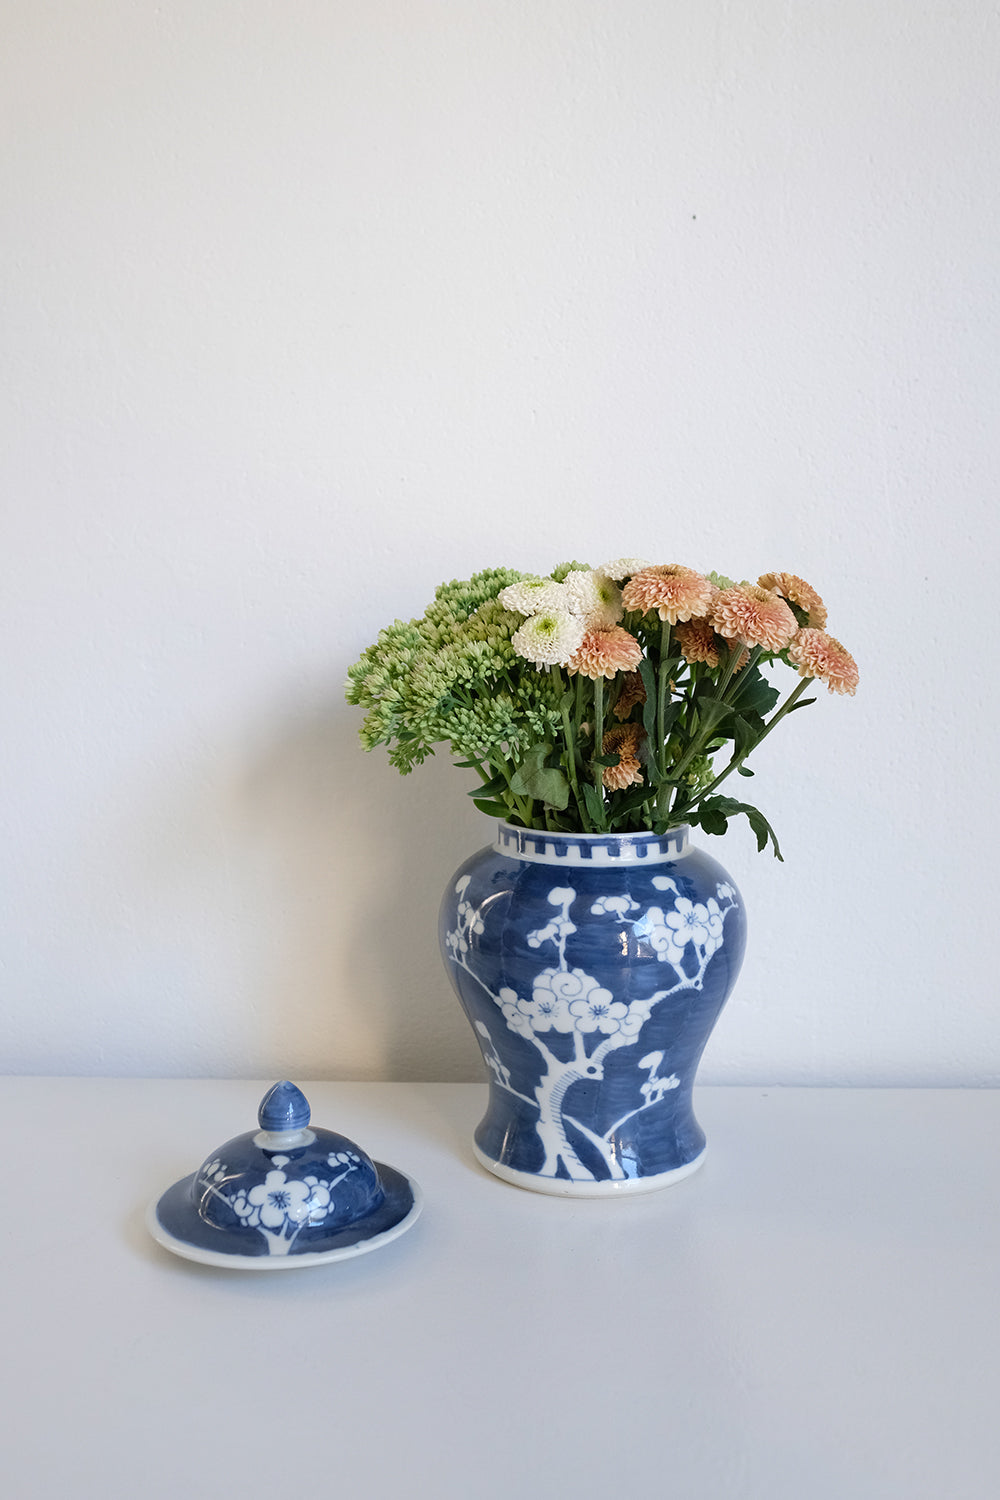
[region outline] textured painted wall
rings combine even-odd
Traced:
[[[997,810],[991,763],[998,725],[988,604],[998,549],[998,14],[986,3],[790,3],[390,0],[146,4],[36,0],[2,21],[3,497],[0,784],[0,1065],[8,1071],[412,1078],[476,1078],[480,1063],[436,956],[435,911],[447,876],[489,829],[466,800],[464,775],[434,761],[406,781],[356,746],[357,714],[341,701],[346,667],[388,619],[420,613],[437,582],[501,562],[531,570],[634,553],[745,576],[787,567],[816,584],[863,673],[856,700],[823,699],[761,748],[755,789],[786,850],[780,866],[738,831],[714,849],[741,884],[751,913],[751,949],[738,992],[705,1057],[706,1081],[998,1082],[1000,1050],[992,944]]]

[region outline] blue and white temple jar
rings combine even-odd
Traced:
[[[441,949],[457,993],[477,1036],[490,1076],[488,1109],[475,1134],[474,1152],[485,1167],[510,1183],[563,1196],[603,1196],[657,1189],[692,1173],[702,1162],[706,1140],[691,1107],[698,1061],[740,970],[747,935],[743,903],[733,882],[716,860],[690,844],[686,826],[664,834],[551,834],[500,823],[495,843],[472,856],[456,873],[443,902],[440,926]]]

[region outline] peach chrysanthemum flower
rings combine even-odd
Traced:
[[[694,570],[681,565],[670,564],[644,568],[632,576],[623,591],[623,602],[626,610],[638,610],[644,613],[656,610],[661,620],[673,624],[706,614],[718,590],[706,577]]]
[[[758,585],[766,590],[777,592],[785,599],[805,610],[808,616],[807,623],[808,628],[824,629],[827,621],[827,610],[821,597],[811,585],[796,575],[789,573],[779,572],[762,574],[758,580]]]
[[[788,647],[788,658],[798,669],[800,676],[824,682],[830,692],[854,695],[860,676],[855,660],[842,644],[823,630],[808,627],[800,630]]]
[[[722,590],[716,598],[711,618],[714,629],[728,640],[741,642],[747,646],[760,646],[771,652],[781,652],[798,630],[798,624],[788,604],[778,594],[745,582]]]
[[[642,783],[643,777],[637,751],[645,732],[639,724],[630,723],[611,728],[603,735],[602,752],[606,755],[615,754],[619,755],[619,764],[603,768],[603,784],[610,790],[622,790],[631,785]]]
[[[572,674],[579,673],[592,679],[600,677],[612,678],[620,671],[627,672],[634,670],[642,659],[642,649],[638,641],[622,627],[616,625],[606,629],[587,629],[581,643],[567,664],[567,671]]]
[[[675,632],[677,642],[686,660],[690,663],[704,663],[715,669],[719,664],[719,653],[711,621],[707,618],[698,618],[677,624]]]
[[[640,674],[637,670],[628,672],[624,679],[613,709],[614,716],[620,720],[626,720],[635,704],[643,704],[646,700],[646,691]]]

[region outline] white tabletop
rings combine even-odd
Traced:
[[[11,1500],[156,1500],[181,1496],[426,1496],[441,1500],[674,1496],[684,1500],[863,1500],[873,1497],[995,1500],[1000,1491],[1000,1356],[997,1303],[1000,1262],[1000,1091],[699,1089],[695,1107],[710,1140],[705,1168],[674,1187],[614,1202],[543,1197],[497,1181],[473,1162],[469,1141],[486,1095],[480,1085],[305,1084],[315,1119],[419,1180],[427,1200],[412,1231],[376,1252],[334,1265],[264,1275],[202,1267],[173,1257],[151,1241],[142,1222],[148,1200],[197,1166],[213,1147],[251,1127],[267,1082],[0,1079],[9,1162],[2,1225],[2,1491]]]

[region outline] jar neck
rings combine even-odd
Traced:
[[[661,835],[650,832],[585,834],[581,833],[552,833],[542,830],[523,828],[500,821],[494,845],[498,853],[522,861],[572,866],[605,867],[640,864],[649,865],[678,860],[688,853],[689,825],[673,827]]]

